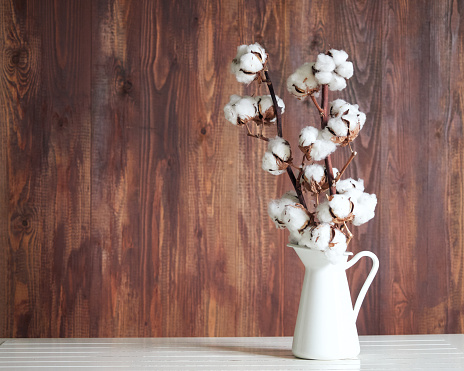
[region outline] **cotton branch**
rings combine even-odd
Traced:
[[[278,106],[276,97],[270,76],[269,75],[268,71],[264,71],[265,77],[265,82],[266,82],[274,105],[276,117],[277,133],[278,137],[283,137],[282,125],[281,118],[281,111],[279,106]],[[300,185],[297,181],[293,172],[290,166],[286,169],[288,175],[297,194],[300,203],[306,208],[307,208],[305,200]]]
[[[323,130],[326,127],[329,119],[329,108],[328,91],[329,89],[327,83],[322,86],[322,93],[321,108],[323,112],[321,114],[321,126]],[[325,164],[326,168],[330,195],[336,194],[336,188],[334,184],[334,179],[332,163],[330,155],[328,155],[325,160]]]

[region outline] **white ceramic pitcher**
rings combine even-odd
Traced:
[[[352,358],[357,357],[360,351],[359,339],[355,322],[364,297],[378,270],[379,264],[377,256],[371,252],[365,251],[360,252],[347,262],[348,255],[341,257],[340,261],[335,264],[329,261],[323,252],[294,245],[287,245],[293,248],[305,266],[305,274],[294,335],[292,351],[296,357],[308,359],[329,360]],[[365,255],[373,260],[373,265],[369,274],[359,293],[353,310],[347,278],[345,271]]]

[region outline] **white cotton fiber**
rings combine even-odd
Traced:
[[[329,52],[331,55],[334,61],[335,65],[339,66],[339,65],[344,63],[347,59],[348,58],[348,54],[343,50],[341,50],[331,49]]]
[[[358,111],[358,120],[360,127],[360,129],[362,129],[365,123],[366,119],[366,114],[362,112]]]
[[[336,184],[336,188],[337,192],[342,194],[352,189],[356,189],[362,191],[364,191],[364,180],[362,179],[358,179],[357,181],[352,178],[346,178],[348,179],[341,180]]]
[[[262,70],[264,66],[267,56],[264,50],[258,43],[251,45],[242,45],[238,47],[236,56],[233,60],[231,64],[231,71],[236,77],[237,81],[243,83],[248,84],[255,80],[256,74]]]
[[[238,95],[231,95],[229,103],[224,107],[224,111],[225,117],[228,121],[237,126],[239,117],[245,121],[255,116],[256,112],[256,107],[253,98],[248,96],[242,97]]]
[[[316,140],[319,134],[319,130],[315,127],[311,126],[307,126],[302,129],[299,136],[299,146],[302,147],[306,147],[312,145]]]
[[[270,217],[274,222],[277,228],[281,229],[286,227],[283,221],[284,210],[285,212],[285,206],[290,205],[294,205],[299,202],[295,191],[289,191],[283,195],[281,199],[271,200],[268,205],[268,213]]]
[[[271,97],[270,95],[267,95],[263,96],[259,96],[255,97],[255,101],[256,100],[259,113],[263,116],[265,115],[266,111],[270,110],[273,106],[273,102]],[[283,101],[280,97],[276,96],[277,105],[280,107],[281,113],[282,115],[285,111],[285,105]],[[276,121],[276,117],[275,117],[269,121],[271,122],[275,122]]]
[[[270,95],[267,95],[263,96],[259,96],[255,97],[256,100],[258,104],[259,112],[263,115],[269,108],[273,107],[273,104],[272,99]]]
[[[310,155],[313,160],[318,161],[325,159],[325,158],[336,150],[336,144],[329,140],[318,139],[314,143],[310,152]]]
[[[311,241],[312,245],[311,247],[318,250],[325,251],[329,246],[329,244],[332,238],[332,226],[327,223],[322,223],[315,227],[312,231],[312,237]]]
[[[317,206],[316,211],[317,217],[320,222],[325,223],[330,223],[333,221],[333,217],[331,213],[330,214],[330,209],[328,199]]]
[[[342,99],[337,99],[331,102],[330,103],[330,114],[335,117],[336,116],[341,112],[342,113],[343,113],[351,107],[351,105]]]
[[[227,120],[232,123],[232,124],[237,125],[237,114],[234,106],[233,106],[229,103],[224,106],[224,113],[226,120]]]
[[[306,63],[301,66],[292,74],[291,74],[287,80],[287,88],[289,92],[298,97],[304,97],[308,95],[312,91],[318,87],[318,83],[315,78],[313,70],[314,63]]]
[[[329,90],[334,91],[338,91],[342,90],[346,88],[346,82],[345,78],[338,76],[340,75],[334,74],[333,73],[332,78],[328,84],[329,88]]]
[[[281,201],[287,205],[291,204],[295,204],[299,202],[298,197],[295,191],[288,191],[281,197]]]
[[[261,60],[263,64],[266,62],[267,58],[267,53],[266,53],[264,48],[258,43],[253,43],[255,44],[248,45],[246,49],[247,52],[250,53],[256,53],[260,55]]]
[[[268,213],[271,219],[274,221],[276,228],[281,229],[285,228],[285,226],[282,220],[282,215],[284,206],[282,206],[281,200],[271,200],[268,205]]]
[[[339,75],[343,78],[348,79],[352,77],[353,75],[353,66],[352,62],[343,62],[343,63],[337,66],[335,71],[336,71],[338,75]]]
[[[256,73],[260,71],[263,67],[263,65],[257,56],[251,53],[245,53],[240,59],[240,68],[245,71],[248,72]]]
[[[331,129],[335,134],[337,136],[347,136],[348,134],[348,128],[345,122],[339,117],[334,117],[336,118],[330,118],[328,121],[327,127]]]
[[[335,194],[330,201],[328,201],[329,206],[333,214],[337,217],[341,219],[348,217],[351,212],[352,206],[353,206],[350,200],[346,195],[340,194]]]
[[[333,263],[337,263],[341,259],[342,259],[345,252],[347,248],[347,244],[346,237],[341,231],[335,228],[334,231],[334,236],[329,244],[329,248],[325,250],[325,254],[328,259]]]
[[[333,75],[332,72],[327,72],[323,71],[325,72],[317,72],[315,75],[316,81],[320,84],[329,84],[332,80]]]
[[[375,208],[377,203],[377,199],[375,194],[362,193],[360,197],[353,201],[354,207],[353,213],[355,217],[353,221],[353,225],[358,226],[363,224],[372,219],[375,215]]]
[[[249,74],[245,73],[240,69],[240,65],[236,65],[234,69],[234,67],[233,63],[231,66],[231,70],[233,74],[235,74],[237,81],[244,84],[249,84],[255,80],[256,76],[256,74]]]
[[[301,241],[301,236],[299,232],[297,231],[289,231],[289,241],[288,239],[289,244],[300,245]]]
[[[266,153],[265,151],[262,161],[262,169],[274,175],[278,175],[282,174],[287,171],[284,169],[280,169],[280,167],[274,154],[268,151]]]
[[[310,218],[305,208],[293,205],[286,205],[284,213],[283,220],[286,226],[291,232],[298,231],[304,228],[308,223]]]
[[[315,63],[314,67],[317,71],[326,72],[332,72],[335,68],[336,66],[333,58],[329,55],[324,54],[320,53],[317,57],[316,63]]]
[[[324,166],[317,164],[312,164],[310,165],[305,165],[303,168],[303,173],[305,178],[308,182],[313,180],[318,183],[320,182],[325,175],[325,166]]]
[[[285,162],[288,161],[291,157],[291,148],[288,142],[284,139],[278,136],[274,137],[276,138],[271,138],[268,143],[268,151],[270,152]]]

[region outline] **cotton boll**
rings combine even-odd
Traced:
[[[320,131],[316,128],[311,126],[307,126],[302,129],[299,136],[299,146],[302,147],[306,147],[312,145],[316,140]]]
[[[334,216],[340,219],[344,219],[348,217],[350,215],[353,206],[352,203],[348,197],[342,194],[336,194],[330,197],[333,197],[330,199],[328,203],[332,213]]]
[[[331,49],[329,52],[333,59],[336,66],[343,64],[347,59],[348,57],[348,54],[343,50],[339,50]]]
[[[347,136],[348,134],[348,129],[345,122],[340,118],[336,117],[334,118],[329,119],[327,126],[336,136]]]
[[[241,120],[246,121],[250,120],[251,119],[256,116],[257,111],[256,102],[254,98],[249,96],[243,96],[239,101],[235,103],[235,108],[237,115]]]
[[[283,218],[285,224],[290,232],[299,231],[306,227],[310,220],[308,212],[300,205],[286,205]]]
[[[332,81],[333,73],[331,72],[318,72],[315,74],[315,78],[318,83],[322,85],[323,84],[328,84]]]
[[[260,112],[263,113],[265,112],[272,107],[274,107],[274,102],[272,102],[272,97],[269,95],[262,95],[264,96],[256,97],[256,99],[261,99],[260,103],[261,107]],[[285,104],[283,100],[276,95],[277,106],[278,105],[280,109],[280,113],[284,113],[285,111]]]
[[[239,118],[237,110],[237,104],[239,104],[239,109],[243,119],[246,121],[247,120],[254,115],[255,110],[254,103],[249,99],[247,99],[251,97],[242,97],[238,95],[231,95],[229,103],[224,107],[224,111],[225,117],[228,121],[235,125],[244,123],[237,119]],[[245,99],[241,105],[240,103],[242,99]]]
[[[341,64],[337,65],[336,70],[335,70],[337,74],[341,76],[343,78],[348,79],[352,77],[353,75],[353,66],[352,62],[344,62]]]
[[[317,206],[316,210],[316,214],[319,221],[323,223],[330,223],[333,221],[333,217],[330,211],[329,203],[330,202],[326,201]]]
[[[251,53],[245,53],[240,59],[240,69],[246,72],[252,73],[256,73],[263,69],[263,65],[260,60],[257,56]]]
[[[278,175],[282,174],[287,171],[286,170],[281,168],[281,166],[277,161],[276,157],[270,152],[265,152],[262,161],[262,169],[274,175]]]
[[[329,246],[329,244],[332,238],[332,226],[327,223],[322,223],[315,227],[312,231],[312,240],[313,248],[318,250],[325,251]]]
[[[291,74],[287,80],[287,88],[290,93],[300,98],[306,97],[306,96],[314,93],[318,88],[318,83],[315,78],[313,70],[314,63],[306,63],[301,66],[292,74]]]
[[[282,138],[277,136],[276,137],[269,140],[268,145],[268,151],[275,155],[276,156],[280,159],[285,162],[289,160],[291,157],[291,148],[288,142]]]
[[[231,71],[236,77],[237,81],[243,83],[248,84],[254,81],[257,77],[257,73],[261,71],[264,67],[264,64],[267,58],[267,55],[262,47],[258,44],[254,44],[252,45],[242,45],[238,47],[236,56],[233,60],[231,64]]]
[[[336,68],[335,63],[333,58],[329,55],[323,54],[319,54],[315,63],[314,67],[317,71],[326,72],[331,72]]]
[[[339,91],[344,89],[345,87],[346,89],[346,82],[345,78],[341,77],[336,74],[333,74],[331,81],[328,83],[329,87],[329,90],[334,91]]]
[[[337,183],[336,188],[337,192],[342,194],[352,189],[356,189],[362,191],[363,193],[364,189],[364,180],[362,179],[358,179],[357,181],[352,178],[349,178],[342,180]]]
[[[316,140],[316,141],[312,146],[310,153],[311,158],[316,161],[320,161],[324,159],[336,150],[336,144],[329,140]]]
[[[363,224],[372,219],[375,215],[375,208],[377,203],[377,199],[375,194],[363,193],[354,203],[354,208],[353,213],[355,216],[353,221],[353,225],[358,226]]]
[[[305,178],[309,181],[313,180],[317,182],[320,182],[325,175],[325,167],[321,165],[317,164],[312,164],[310,165],[305,165],[303,168],[303,173]]]
[[[296,205],[299,201],[295,191],[289,191],[284,194],[281,199],[271,200],[268,205],[268,213],[270,217],[274,222],[277,228],[282,229],[286,227],[283,220],[284,211],[286,206],[291,205]]]

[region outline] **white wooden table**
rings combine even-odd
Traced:
[[[301,360],[293,357],[291,351],[292,337],[238,338],[146,338],[112,339],[1,339],[0,352],[0,369],[13,370],[149,370],[319,370],[464,370],[464,335],[418,335],[416,336],[360,336],[361,353],[358,359],[334,361],[321,361]]]

